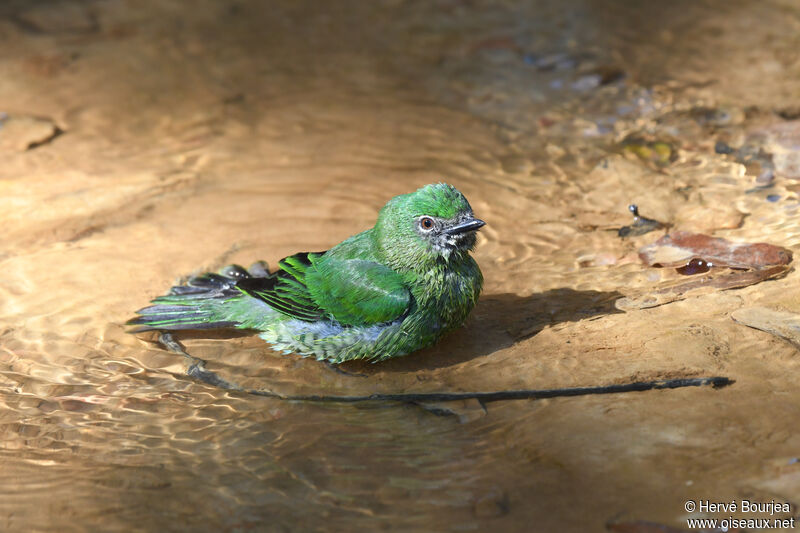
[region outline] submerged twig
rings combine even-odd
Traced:
[[[417,403],[422,402],[442,402],[475,399],[484,403],[509,400],[537,399],[631,392],[712,385],[715,389],[732,384],[733,380],[726,377],[706,377],[704,378],[686,378],[645,382],[636,382],[624,384],[605,386],[550,389],[529,389],[483,392],[435,393],[414,393],[376,394],[360,396],[296,395],[282,395],[268,390],[246,390],[248,393],[285,400],[335,403],[352,403],[372,401],[389,401]]]
[[[223,379],[213,372],[206,369],[204,361],[192,356],[168,333],[162,333],[159,337],[159,342],[171,351],[181,354],[190,359],[191,363],[187,371],[188,375],[203,382],[220,388],[288,401],[301,401],[323,403],[395,402],[414,403],[459,401],[475,399],[483,403],[511,400],[538,399],[633,392],[690,387],[709,386],[720,388],[735,383],[732,379],[720,376],[696,378],[683,378],[619,384],[604,386],[546,389],[529,389],[480,392],[432,393],[380,393],[368,395],[343,396],[337,395],[286,395],[264,389],[247,389]]]

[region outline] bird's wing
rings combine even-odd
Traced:
[[[404,314],[410,305],[411,295],[398,274],[389,268],[376,262],[362,259],[341,259],[319,253],[299,253],[279,261],[280,269],[272,277],[242,279],[236,284],[239,290],[266,303],[283,314],[307,321],[333,318],[342,325],[367,325],[391,322]]]
[[[326,312],[340,323],[347,325],[367,325],[391,322],[405,314],[411,303],[412,297],[399,274],[384,265],[373,261],[361,259],[341,259],[329,256],[325,256],[316,261],[313,269],[307,273],[306,280],[309,291],[313,298]]]
[[[311,261],[325,253],[311,253],[303,252],[282,259],[279,263],[279,270],[267,277],[257,277],[241,279],[236,284],[236,288],[242,292],[254,298],[261,300],[276,310],[288,316],[307,321],[319,320],[325,317],[325,312],[313,299],[305,283],[306,272],[313,265]]]

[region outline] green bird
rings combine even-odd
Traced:
[[[237,265],[228,266],[217,274],[209,273],[190,279],[185,285],[173,287],[167,295],[154,299],[151,306],[140,309],[128,325],[142,326],[134,331],[227,328],[255,329],[274,349],[337,363],[359,359],[379,361],[408,354],[433,344],[445,333],[461,326],[477,302],[483,283],[481,271],[470,253],[476,245],[476,231],[486,223],[474,217],[472,208],[462,193],[452,186],[440,183],[425,186],[412,193],[394,197],[381,209],[375,226],[349,238],[325,252],[297,253],[281,260],[277,271],[269,273],[264,262],[255,263],[249,271]]]

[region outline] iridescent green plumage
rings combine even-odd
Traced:
[[[280,261],[278,270],[271,274],[248,271],[236,266],[226,267],[224,275],[208,274],[190,280],[186,285],[173,288],[168,295],[153,299],[153,305],[139,311],[139,316],[128,323],[148,329],[166,330],[232,327],[260,330],[261,337],[278,349],[336,362],[357,359],[381,360],[407,354],[436,342],[444,333],[460,326],[476,303],[482,286],[482,274],[469,252],[474,248],[477,230],[484,223],[474,218],[470,205],[458,190],[447,184],[434,184],[392,199],[382,208],[375,226],[346,240],[325,252],[295,254]]]

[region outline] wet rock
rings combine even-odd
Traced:
[[[51,141],[63,132],[55,123],[48,119],[35,117],[18,115],[10,116],[6,114],[0,113],[0,152],[22,152],[36,147]]]
[[[800,120],[792,120],[794,121],[779,122],[755,131],[752,137],[757,138],[762,135],[766,142],[774,147],[782,150],[793,151],[800,150]]]
[[[771,125],[758,129],[750,133],[742,146],[738,148],[734,148],[719,140],[714,148],[717,153],[732,155],[736,161],[745,165],[748,175],[755,176],[758,185],[766,185],[772,182],[776,176],[791,179],[800,179],[800,119]]]
[[[740,309],[732,313],[731,318],[737,323],[772,334],[789,342],[800,348],[800,314],[783,311],[775,310],[763,307],[748,308]]]
[[[727,143],[719,140],[715,145],[715,152],[719,154],[728,155],[733,155],[737,161],[743,164],[747,164],[751,161],[771,157],[768,153],[764,152],[762,148],[754,144],[744,144],[738,148],[733,147]]]
[[[773,163],[775,172],[789,179],[793,179],[800,180],[800,150],[787,153],[777,153],[772,156]]]
[[[721,229],[733,229],[742,226],[745,215],[737,209],[734,204],[718,203],[709,203],[697,204],[691,203],[680,207],[674,217],[674,225],[688,231],[700,233],[712,232]]]

